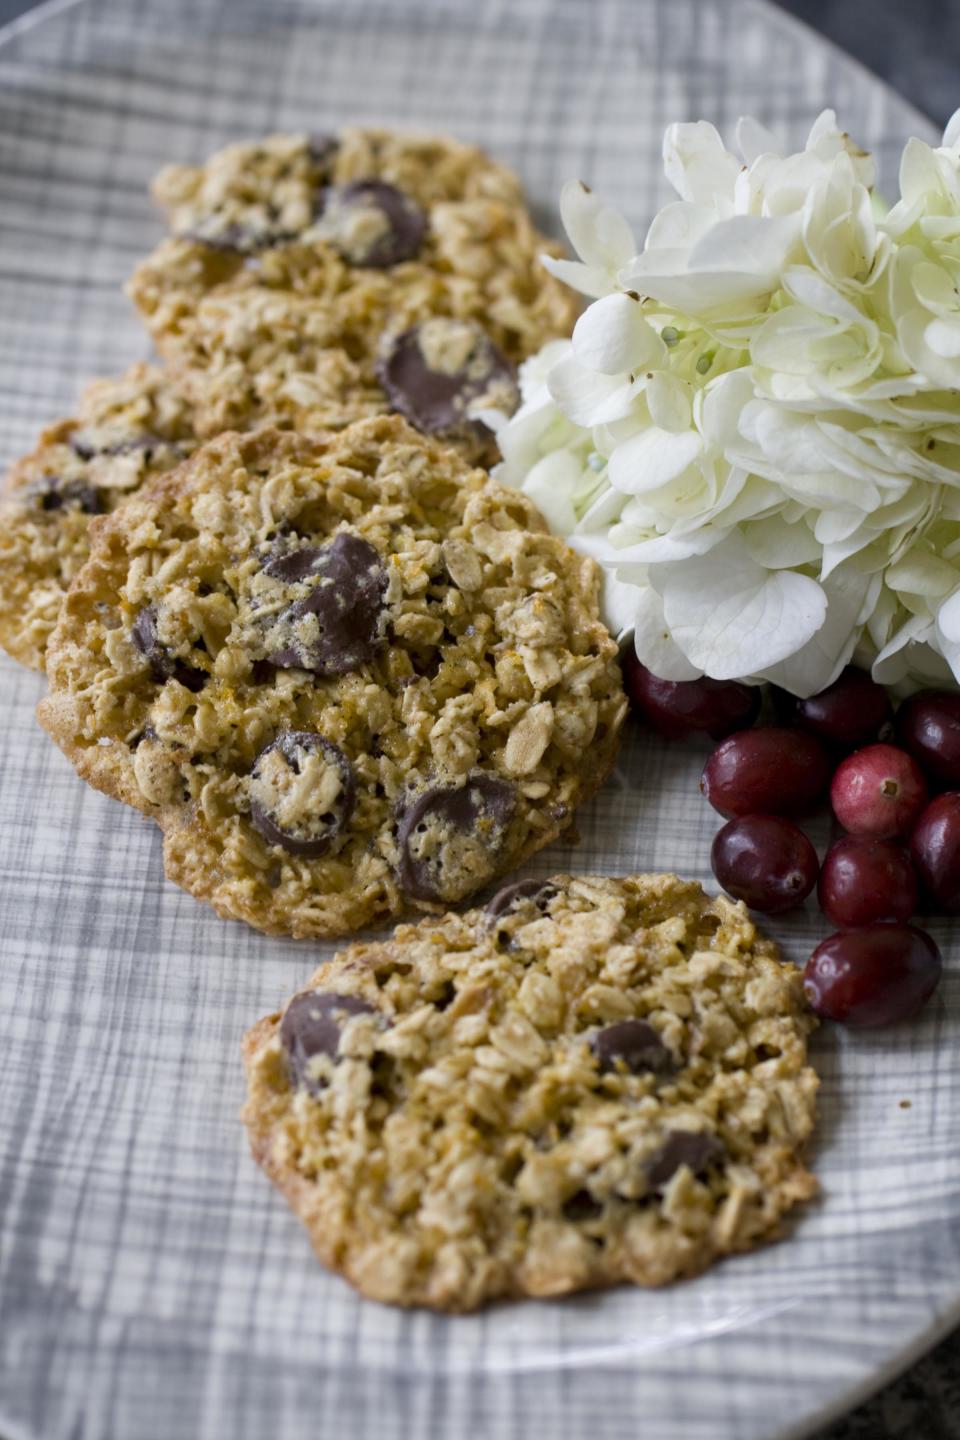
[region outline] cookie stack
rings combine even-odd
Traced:
[[[615,643],[599,619],[597,567],[553,536],[527,498],[489,478],[496,447],[482,415],[516,407],[515,364],[574,323],[574,299],[537,264],[543,248],[514,177],[475,150],[450,141],[351,129],[334,138],[278,137],[221,151],[204,166],[169,168],[154,185],[173,232],[135,272],[129,290],[164,361],[89,388],[77,419],[55,425],[13,470],[0,528],[0,642],[17,660],[46,670],[50,689],[38,717],[85,780],[160,824],[168,876],[221,913],[272,934],[339,938],[419,909],[432,917],[380,944],[352,945],[247,1040],[251,1095],[245,1114],[255,1153],[301,1214],[323,1259],[376,1298],[462,1309],[505,1293],[550,1294],[621,1279],[658,1284],[759,1239],[814,1184],[799,1155],[812,1123],[815,1080],[805,1061],[806,1016],[798,979],[756,935],[744,911],[669,877],[512,883],[480,912],[451,912],[555,838],[612,769],[625,709]]]

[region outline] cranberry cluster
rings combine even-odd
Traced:
[[[761,691],[738,682],[659,680],[629,654],[624,663],[626,686],[635,709],[666,739],[703,733],[720,742],[707,760],[701,779],[702,794],[728,820],[713,840],[712,871],[725,890],[760,912],[779,913],[802,903],[816,886],[820,909],[839,930],[818,946],[805,966],[804,983],[809,1002],[820,1014],[853,1026],[879,1026],[916,1014],[936,988],[943,964],[933,938],[908,923],[922,900],[943,913],[960,913],[960,693],[929,690],[913,696],[894,713],[888,694],[865,673],[850,666],[820,695],[802,701],[771,687],[771,700],[778,724],[751,729],[761,712]],[[816,810],[828,793],[834,816],[847,833],[832,841],[821,866],[812,843],[793,818]]]

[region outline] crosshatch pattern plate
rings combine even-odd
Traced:
[[[532,1433],[560,1440],[763,1440],[805,1434],[898,1369],[960,1315],[960,976],[955,956],[939,996],[920,1022],[882,1036],[819,1035],[815,1056],[825,1084],[817,1159],[824,1197],[795,1227],[790,1240],[663,1292],[619,1291],[566,1302],[514,1304],[455,1321],[367,1304],[313,1263],[303,1233],[248,1157],[239,1124],[241,1031],[299,987],[326,952],[317,944],[275,941],[219,919],[163,880],[159,830],[80,784],[31,718],[42,681],[4,663],[0,801],[0,1431],[11,1440],[151,1440],[336,1436],[338,1440],[518,1440]],[[434,127],[480,142],[520,171],[542,216],[552,216],[562,180],[580,174],[642,224],[661,195],[659,135],[669,119],[705,117],[725,125],[749,111],[797,143],[822,105],[835,104],[850,130],[879,152],[887,187],[906,133],[930,134],[926,122],[853,63],[755,0],[350,0],[81,0],[9,34],[0,54],[0,459],[28,449],[40,425],[69,410],[78,384],[148,353],[119,284],[160,234],[144,188],[161,162],[199,158],[222,142],[286,127],[323,130],[348,120]],[[704,879],[715,818],[697,794],[698,755],[629,732],[616,776],[580,819],[581,844],[544,853],[531,873],[575,867],[604,872],[665,868]],[[812,913],[777,929],[792,957],[803,958],[817,929]]]

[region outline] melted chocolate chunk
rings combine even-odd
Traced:
[[[405,894],[415,899],[443,902],[457,901],[481,888],[491,878],[516,806],[516,793],[513,785],[490,775],[471,776],[462,787],[442,786],[430,787],[409,803],[400,815],[397,836],[399,849],[398,880]]]
[[[471,421],[470,407],[481,404],[509,412],[517,406],[518,394],[514,369],[485,333],[473,323],[435,317],[399,334],[378,364],[377,374],[392,409],[406,417],[416,428],[426,433],[442,433],[471,422],[483,430],[481,423]]]
[[[546,880],[529,879],[511,884],[500,889],[488,902],[483,911],[483,925],[486,930],[494,929],[498,920],[515,909],[525,900],[533,902],[542,915],[546,913],[551,899],[559,892],[557,886]]]
[[[702,1176],[710,1166],[720,1163],[726,1154],[722,1143],[713,1135],[707,1132],[678,1131],[668,1132],[660,1148],[646,1163],[646,1177],[651,1188],[660,1189],[664,1187],[680,1167],[686,1165],[696,1176]]]
[[[324,1087],[324,1082],[312,1072],[311,1059],[318,1055],[324,1055],[335,1061],[338,1056],[342,1025],[353,1016],[375,1012],[375,1007],[360,997],[308,991],[295,996],[289,1004],[280,1024],[280,1039],[287,1056],[292,1082],[316,1096]]]
[[[416,257],[426,235],[427,221],[423,211],[410,197],[393,185],[374,179],[362,179],[338,186],[329,186],[320,192],[318,208],[319,230],[349,264],[362,268],[386,268]]]
[[[378,552],[366,540],[344,531],[324,547],[307,546],[271,557],[263,565],[264,573],[286,584],[315,580],[308,593],[288,606],[273,624],[272,637],[281,643],[266,657],[279,668],[302,668],[323,676],[347,673],[370,661],[384,640],[384,597],[388,580]],[[316,617],[316,623],[300,624],[309,617]]]
[[[277,667],[270,661],[263,659],[259,659],[253,662],[251,669],[251,679],[253,683],[260,685],[272,685],[275,679]]]
[[[103,510],[101,496],[95,487],[79,480],[65,481],[56,476],[45,476],[24,487],[24,492],[43,512],[53,512],[65,508],[75,508],[86,514],[100,514]]]
[[[158,683],[163,683],[173,678],[193,693],[199,693],[209,677],[206,672],[175,657],[158,638],[156,607],[150,606],[140,610],[132,625],[130,637],[137,650],[148,660],[153,678]]]
[[[565,1219],[572,1222],[586,1221],[598,1218],[603,1214],[603,1205],[594,1198],[588,1190],[580,1189],[567,1199],[563,1206],[562,1212]]]
[[[633,1074],[662,1071],[672,1068],[674,1058],[657,1030],[647,1022],[639,1019],[628,1019],[610,1024],[595,1034],[591,1041],[591,1047],[602,1071],[617,1071],[622,1067]]]
[[[317,858],[327,852],[337,836],[349,822],[356,802],[356,780],[351,762],[333,742],[313,732],[303,731],[286,731],[277,736],[257,757],[250,776],[251,818],[254,827],[269,842],[303,858]],[[315,786],[304,796],[296,782],[312,756],[319,760],[315,775]]]

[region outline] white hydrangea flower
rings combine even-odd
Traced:
[[[772,137],[754,122],[742,122],[737,132],[743,162],[726,150],[714,127],[703,122],[669,126],[664,139],[665,174],[681,198],[660,211],[649,228],[643,252],[624,265],[619,274],[620,283],[699,319],[715,331],[734,321],[747,324],[766,309],[786,267],[806,258],[829,279],[865,283],[878,250],[869,194],[874,176],[872,161],[850,145],[849,138],[838,131],[833,111],[824,111],[811,130],[804,152],[782,158]]]
[[[582,181],[570,181],[563,187],[560,200],[561,218],[573,248],[580,257],[579,263],[546,255],[541,257],[544,266],[573,289],[594,298],[604,296],[616,288],[616,276],[619,269],[629,261],[636,249],[633,232],[625,218],[602,202]]]
[[[628,224],[579,183],[565,187],[561,210],[580,262],[552,262],[554,272],[593,298],[569,341],[555,343],[522,368],[522,408],[497,426],[504,459],[498,477],[529,492],[556,530],[603,565],[608,620],[618,634],[632,627],[639,658],[663,678],[769,679],[801,696],[823,689],[853,657],[889,685],[937,683],[960,671],[960,111],[937,149],[911,140],[903,153],[900,198],[886,216],[872,195],[873,161],[854,146],[828,110],[815,123],[803,151],[781,156],[771,135],[751,120],[739,123],[736,157],[708,124],[670,126],[664,141],[664,168],[679,197],[656,216],[638,255]]]

